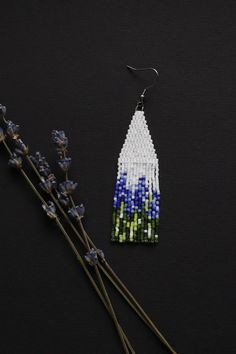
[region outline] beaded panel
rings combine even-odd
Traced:
[[[143,111],[136,111],[130,123],[126,138],[118,159],[118,172],[113,203],[113,218],[112,241],[121,242],[158,242],[159,209],[160,197],[158,171],[158,161],[157,156],[147,124]]]

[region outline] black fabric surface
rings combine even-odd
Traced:
[[[40,150],[48,159],[57,172],[55,151],[50,141],[51,129],[64,129],[69,137],[70,151],[73,161],[69,176],[80,183],[75,198],[86,205],[85,227],[99,247],[103,249],[110,262],[179,354],[235,354],[235,265],[235,135],[236,131],[235,80],[235,3],[231,1],[220,2],[156,1],[54,1],[42,2],[34,0],[22,2],[10,1],[1,4],[0,39],[1,44],[0,69],[0,102],[8,107],[8,118],[20,124],[22,135],[32,151]],[[39,202],[19,174],[7,167],[7,153],[0,147],[0,203],[1,226],[0,267],[1,291],[0,299],[1,321],[0,354],[116,354],[123,352],[114,326],[69,248],[53,223],[46,218]],[[129,73],[125,64],[136,66],[153,66],[158,68],[160,75],[157,85],[147,94],[145,113],[160,160],[161,212],[160,243],[154,247],[110,244],[112,201],[117,169],[117,160],[140,91],[154,79],[152,73]],[[112,288],[108,286],[118,316],[138,354],[167,353],[166,349],[129,309]]]

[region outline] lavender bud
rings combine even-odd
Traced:
[[[86,254],[84,257],[86,261],[87,261],[89,265],[93,266],[98,264],[98,260],[97,251],[93,248],[91,248]]]
[[[57,217],[55,204],[53,202],[49,201],[48,204],[48,205],[43,204],[42,206],[45,211],[47,215],[50,219],[56,219]]]
[[[3,130],[0,126],[0,142],[1,142],[5,139],[5,135]]]
[[[20,127],[21,126],[17,125],[11,121],[8,121],[7,124],[7,134],[14,140],[18,139],[19,135],[19,131]]]
[[[4,105],[0,104],[0,110],[3,116],[7,115],[6,114],[6,107]]]
[[[17,148],[16,150],[18,154],[25,156],[28,154],[29,150],[28,146],[25,145],[21,139],[17,139],[15,143]]]
[[[71,163],[71,159],[70,157],[67,157],[60,159],[58,162],[59,167],[63,170],[61,171],[67,172],[69,169]]]
[[[49,178],[45,179],[43,178],[40,184],[39,184],[40,186],[45,192],[50,193],[51,193],[53,189],[55,189],[57,185],[56,180],[56,179],[49,176]]]
[[[65,206],[65,207],[69,205],[70,199],[66,196],[64,196],[60,194],[58,198],[60,203],[64,206]]]
[[[68,145],[68,138],[66,136],[64,131],[53,130],[52,133],[52,140],[55,145],[60,149],[66,149]]]
[[[60,182],[59,189],[60,191],[63,196],[67,196],[72,194],[76,188],[77,187],[77,183],[72,182],[74,181],[67,180],[65,181],[61,183]]]
[[[14,152],[9,160],[8,164],[10,164],[8,165],[17,169],[21,169],[22,167],[22,158],[15,153]]]
[[[83,205],[82,203],[81,205],[73,207],[68,210],[68,214],[74,219],[77,220],[83,217],[85,210],[84,206]]]

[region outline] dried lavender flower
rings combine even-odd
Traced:
[[[17,169],[20,169],[22,166],[22,158],[15,153],[14,152],[9,160],[8,164],[10,164],[8,165]]]
[[[65,150],[57,149],[57,152],[59,159],[63,159],[65,155]]]
[[[97,255],[100,257],[102,261],[105,261],[105,257],[104,252],[100,249],[95,250],[97,251]]]
[[[37,151],[34,156],[32,154],[30,157],[33,162],[36,166],[37,167],[42,166],[49,167],[49,164],[47,162],[45,157],[43,156],[42,156],[41,152]]]
[[[40,174],[41,175],[46,178],[50,176],[51,172],[50,168],[48,167],[43,166],[39,166],[38,169],[38,170]]]
[[[0,142],[1,142],[5,139],[5,135],[3,130],[0,126]]]
[[[64,196],[60,194],[59,193],[58,198],[59,202],[64,206],[65,206],[65,207],[69,205],[70,201],[70,199],[66,196]]]
[[[84,257],[86,261],[87,261],[89,265],[93,266],[97,264],[98,264],[98,258],[97,251],[93,248],[91,248],[85,255]]]
[[[60,149],[66,149],[68,145],[68,138],[66,136],[64,131],[53,130],[52,133],[52,140],[55,145]]]
[[[8,121],[7,124],[7,133],[11,138],[15,140],[16,139],[18,139],[19,135],[19,131],[20,127],[21,126],[17,125],[11,121]]]
[[[28,145],[27,147],[21,139],[17,139],[15,142],[16,146],[16,152],[21,155],[26,156],[28,154],[29,150]]]
[[[36,152],[34,156],[30,156],[30,158],[37,168],[39,172],[43,177],[48,178],[52,173],[49,165],[46,160],[46,159],[40,152]]]
[[[49,200],[48,205],[44,204],[42,206],[45,211],[46,212],[48,217],[51,219],[56,219],[57,217],[55,204],[51,201],[50,202]]]
[[[61,171],[67,172],[69,169],[71,162],[71,158],[69,157],[64,157],[66,158],[61,158],[58,162],[59,167],[63,170]]]
[[[56,188],[57,184],[56,179],[54,178],[50,178],[50,177],[47,179],[42,178],[42,180],[40,184],[39,183],[40,187],[46,192],[49,193],[53,192],[51,191]]]
[[[59,184],[59,189],[61,193],[63,196],[67,196],[72,194],[76,188],[78,184],[70,180],[67,180]]]
[[[7,115],[6,114],[6,107],[4,105],[0,104],[0,110],[3,116]]]
[[[41,163],[45,161],[45,157],[43,156],[42,156],[41,152],[37,151],[34,156],[32,154],[30,157],[35,165],[37,166]]]
[[[83,217],[85,212],[85,208],[83,204],[81,204],[78,206],[73,207],[68,210],[68,214],[74,219],[77,220]]]

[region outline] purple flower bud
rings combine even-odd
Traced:
[[[84,257],[86,261],[87,261],[89,265],[93,266],[98,264],[98,260],[97,251],[93,248],[91,248],[86,254]]]
[[[0,104],[0,110],[3,116],[7,115],[6,114],[6,107],[4,105]]]
[[[102,259],[100,260],[105,261],[105,256],[103,251],[99,249],[97,249],[97,255]]]
[[[61,183],[60,182],[59,189],[60,191],[63,196],[67,196],[72,194],[76,188],[77,187],[77,183],[72,182],[74,181],[67,180],[65,181]]]
[[[52,133],[52,140],[55,145],[60,149],[66,149],[68,145],[68,138],[66,136],[64,131],[53,130]]]
[[[53,192],[51,191],[56,188],[57,184],[56,180],[54,175],[48,175],[50,176],[46,179],[42,178],[42,180],[40,184],[39,183],[40,187],[46,192],[49,193]]]
[[[65,207],[69,205],[70,199],[66,196],[62,196],[64,195],[59,194],[58,198],[60,203],[64,206],[65,206]]]
[[[85,213],[85,209],[82,203],[81,205],[73,207],[68,210],[68,214],[73,218],[76,220],[77,220],[83,217],[84,213]]]
[[[21,139],[17,139],[15,143],[16,145],[16,152],[21,155],[26,156],[28,154],[29,150],[28,146],[25,145]]]
[[[67,172],[69,169],[71,163],[71,159],[70,157],[67,157],[60,159],[58,162],[59,167],[63,170],[61,171]]]
[[[30,158],[34,164],[37,168],[41,176],[42,175],[46,180],[52,173],[50,167],[46,160],[46,159],[40,152],[36,152],[34,156],[30,156]]]
[[[9,164],[12,168],[13,167],[17,169],[20,169],[22,166],[22,158],[15,153],[14,152],[9,160]]]
[[[5,139],[5,135],[3,130],[0,126],[0,142],[1,142]]]
[[[50,201],[47,203],[48,205],[43,204],[42,206],[45,211],[47,215],[50,219],[56,219],[57,217],[55,204],[52,202]]]
[[[17,125],[11,121],[8,121],[7,124],[7,133],[11,138],[15,140],[16,139],[18,139],[19,135],[19,131],[20,127],[21,126]]]

